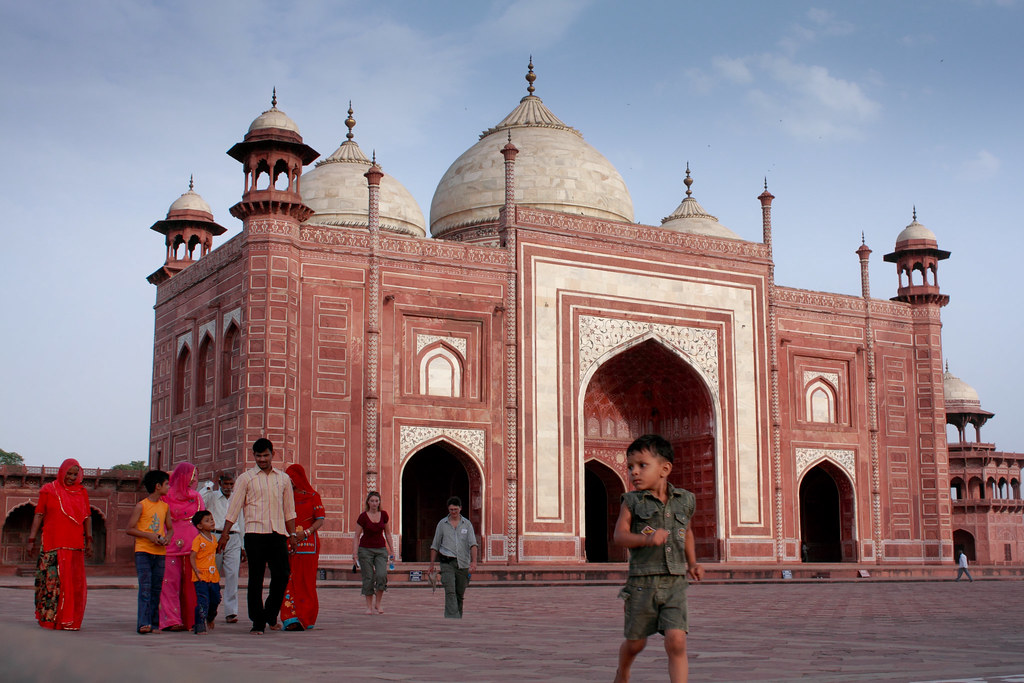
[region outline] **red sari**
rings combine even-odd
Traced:
[[[189,559],[193,540],[198,533],[191,521],[193,514],[206,508],[201,496],[192,486],[192,479],[196,471],[195,465],[183,462],[178,464],[170,476],[170,490],[163,500],[169,504],[168,514],[170,538],[166,547],[165,570],[160,599],[159,624],[161,629],[185,630],[193,628],[195,619],[196,596]]]
[[[61,464],[56,480],[41,487],[35,514],[43,516],[42,545],[35,581],[36,617],[40,627],[57,630],[79,630],[83,620],[87,597],[87,589],[84,563],[85,535],[85,522],[91,515],[87,491],[81,485],[83,477],[82,468],[75,459],[67,459]],[[65,483],[66,474],[71,467],[78,467],[78,476],[70,486]]]
[[[308,538],[299,542],[289,556],[290,560],[290,576],[280,614],[284,627],[289,630],[306,630],[315,626],[319,608],[316,585],[320,547],[317,532],[313,532]],[[325,518],[325,510],[320,497],[309,482],[302,465],[294,464],[285,469],[292,481],[296,515],[296,534],[308,530],[315,520]]]

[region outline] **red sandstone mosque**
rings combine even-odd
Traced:
[[[758,197],[763,241],[744,241],[698,204],[687,168],[685,196],[658,226],[636,224],[629,190],[614,166],[535,96],[532,63],[526,97],[455,160],[438,184],[427,219],[409,192],[360,149],[350,107],[345,142],[325,158],[305,143],[295,122],[275,105],[258,116],[228,153],[241,164],[242,195],[229,212],[242,222],[242,232],[214,249],[213,239],[226,231],[191,186],[151,228],[165,237],[166,260],[148,279],[157,289],[149,465],[167,470],[185,459],[197,464],[204,479],[219,469],[251,467],[250,445],[258,436],[273,439],[282,462],[303,463],[328,507],[322,564],[340,566],[351,563],[353,527],[368,490],[380,490],[404,561],[422,561],[448,495],[459,494],[481,540],[481,562],[565,564],[624,560],[610,539],[626,480],[624,450],[637,435],[656,431],[672,441],[677,457],[672,479],[698,496],[694,529],[701,559],[722,563],[951,564],[955,547],[980,564],[1021,564],[1024,553],[1020,475],[1024,454],[998,452],[979,435],[988,418],[974,390],[942,368],[940,262],[951,256],[915,215],[883,258],[895,266],[897,285],[892,299],[871,298],[868,279],[869,247],[860,244],[861,297],[786,288],[773,279],[771,195],[766,186]],[[12,474],[5,473],[8,517],[32,496],[12,497]],[[958,427],[959,443],[947,444],[946,422]]]

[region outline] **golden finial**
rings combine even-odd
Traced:
[[[353,111],[352,104],[351,100],[349,101],[348,116],[345,121],[345,124],[349,131],[346,136],[347,140],[352,140],[354,138],[353,129],[356,124],[356,121],[353,117]]]
[[[866,242],[865,235],[864,231],[862,229],[862,246],[866,246]]]
[[[692,195],[692,191],[690,190],[690,186],[694,183],[690,175],[690,171],[689,166],[687,160],[686,171],[686,176],[684,180],[684,183],[687,188],[686,193],[688,198]]]
[[[768,190],[767,185],[767,179],[765,175],[764,182],[764,191],[766,191]]]
[[[194,187],[193,176],[194,175],[190,174],[189,188],[189,192],[192,192]]]
[[[372,152],[372,165],[377,165],[376,159],[375,156],[375,149],[373,149]]]
[[[945,363],[945,369],[946,373],[949,373],[949,365],[948,358]]]
[[[277,101],[276,94],[276,85],[273,89],[272,100],[272,108],[276,108]]]
[[[916,205],[917,204],[913,205],[913,209],[912,218],[915,223],[917,221],[916,214]]]
[[[528,73],[525,78],[529,84],[527,89],[529,94],[532,96],[535,90],[533,84],[537,77],[533,70],[534,66],[532,62],[532,55],[531,53],[528,68]]]

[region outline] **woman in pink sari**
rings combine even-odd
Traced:
[[[34,517],[27,541],[30,554],[34,551],[39,528],[43,528],[42,543],[35,583],[36,617],[41,627],[56,630],[79,630],[83,620],[87,594],[84,559],[92,554],[92,536],[91,513],[88,495],[81,483],[83,478],[82,468],[75,459],[67,459],[61,464],[56,480],[41,487]]]
[[[192,515],[205,508],[203,498],[193,487],[197,477],[197,471],[194,465],[184,462],[177,465],[170,477],[170,491],[163,499],[168,505],[168,542],[166,548],[165,570],[160,599],[159,624],[161,629],[167,631],[183,631],[191,629],[194,624],[196,597],[189,559],[193,540],[198,532],[191,522]]]
[[[320,497],[309,482],[303,467],[293,463],[285,471],[292,480],[296,517],[295,521],[296,541],[289,558],[290,564],[289,580],[280,614],[285,630],[298,631],[314,628],[319,610],[316,582],[320,547],[317,532],[325,522],[325,509]]]

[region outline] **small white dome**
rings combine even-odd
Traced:
[[[533,93],[532,63],[527,78],[530,92],[509,115],[496,126],[483,132],[479,141],[460,156],[448,169],[439,183],[433,197],[430,213],[431,233],[437,238],[460,226],[496,220],[504,204],[505,166],[500,151],[511,133],[511,142],[520,150],[515,163],[516,203],[521,205],[614,221],[634,221],[632,200],[622,177],[608,160],[584,140],[579,131],[564,124]]]
[[[686,197],[671,215],[662,219],[662,228],[684,233],[695,234],[730,239],[741,239],[736,233],[718,222],[717,218],[707,213],[692,195],[690,187],[694,181],[690,178],[690,171],[687,165],[685,182],[686,188]]]
[[[980,410],[981,405],[979,396],[976,390],[964,381],[953,375],[947,369],[943,376],[943,387],[946,412],[969,412],[975,410]]]
[[[167,217],[170,218],[172,213],[180,211],[195,211],[209,214],[212,221],[212,210],[208,203],[197,193],[193,189],[193,184],[190,178],[190,183],[189,190],[183,194],[171,204],[168,210]]]
[[[260,129],[274,128],[288,131],[299,134],[299,130],[297,124],[286,114],[277,108],[276,89],[275,87],[272,99],[272,107],[253,120],[248,129],[249,134]]]
[[[356,123],[351,105],[345,123],[349,130],[346,141],[326,159],[317,162],[316,167],[302,176],[300,187],[303,203],[316,212],[306,221],[306,225],[367,227],[369,191],[365,174],[372,164],[354,140],[353,129]],[[419,237],[426,236],[426,223],[421,209],[409,191],[391,176],[384,174],[380,181],[379,215],[380,228],[387,231]]]
[[[933,243],[932,246],[937,246],[937,239],[935,234],[916,220],[916,211],[915,209],[913,220],[898,236],[896,240],[897,249],[903,243],[911,241],[927,241]]]

